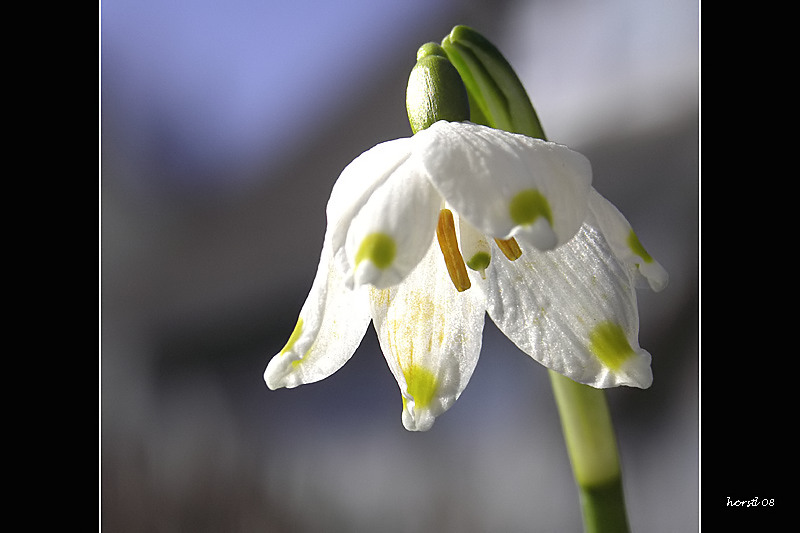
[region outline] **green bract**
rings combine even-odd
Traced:
[[[470,111],[467,93],[459,73],[448,59],[443,49],[435,43],[427,43],[418,49],[417,62],[411,72],[407,88],[406,103],[410,124],[414,133],[427,128],[439,120],[458,122],[470,119]]]
[[[474,30],[466,26],[458,25],[442,42],[442,47],[463,80],[468,92],[471,112],[471,121],[512,132],[524,134],[536,138],[545,139],[545,135],[534,109],[522,84],[508,62],[491,42]]]

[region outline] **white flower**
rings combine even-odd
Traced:
[[[318,271],[295,329],[285,347],[268,364],[264,377],[270,389],[314,382],[333,374],[352,356],[372,319],[384,354],[403,396],[403,425],[410,430],[425,430],[461,395],[474,369],[480,352],[485,312],[519,348],[546,366],[579,382],[596,387],[631,386],[646,388],[652,383],[649,354],[638,346],[638,314],[635,292],[637,278],[646,279],[656,291],[666,285],[667,273],[645,253],[622,214],[591,187],[591,167],[585,157],[561,145],[466,122],[439,122],[411,137],[382,143],[359,156],[342,172],[333,189],[327,208],[328,224]]]

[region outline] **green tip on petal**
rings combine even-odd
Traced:
[[[303,327],[303,319],[299,318],[296,325],[285,346],[279,353],[281,355],[291,350],[298,339],[302,333]]]
[[[364,260],[369,260],[378,268],[382,270],[390,266],[394,260],[396,253],[396,242],[391,236],[383,233],[371,233],[363,239],[355,257],[356,266]]]
[[[628,245],[634,254],[642,258],[645,263],[649,263],[653,262],[653,259],[645,249],[634,232],[635,231],[631,230],[628,237],[627,242]]]
[[[414,402],[415,408],[423,409],[430,405],[435,395],[438,386],[434,374],[428,370],[418,365],[413,365],[407,369],[403,370],[408,394],[413,398]],[[404,396],[403,401],[405,409],[406,401]]]
[[[594,328],[590,333],[590,349],[602,362],[606,366],[614,371],[618,371],[626,361],[635,356],[635,352],[628,341],[623,330],[618,324],[611,322],[603,322]]]
[[[511,199],[509,206],[509,213],[514,223],[523,226],[528,226],[534,223],[538,218],[543,217],[552,227],[553,221],[552,212],[548,201],[537,189],[528,189],[520,192]]]

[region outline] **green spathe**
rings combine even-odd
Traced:
[[[461,76],[468,91],[471,114],[471,121],[477,123],[536,138],[545,139],[545,135],[532,104],[523,85],[507,61],[494,45],[473,29],[459,24],[453,28],[451,32],[442,42],[442,47]]]
[[[406,104],[410,125],[414,133],[427,128],[439,120],[454,122],[470,120],[469,101],[466,89],[458,72],[448,59],[443,49],[437,43],[427,43],[418,50],[416,64],[410,74],[407,89]]]

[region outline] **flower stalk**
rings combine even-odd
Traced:
[[[626,533],[629,529],[623,491],[619,457],[613,425],[604,391],[578,383],[552,370],[548,370],[570,460],[580,499],[586,533]],[[473,122],[546,140],[542,126],[524,87],[511,66],[495,46],[480,34],[465,26],[456,26],[442,42],[442,47],[464,81],[469,97],[471,116]]]
[[[554,394],[560,417],[565,440],[580,498],[586,533],[623,533],[629,530],[623,491],[619,459],[613,426],[604,391],[580,384],[553,371],[549,371]]]

